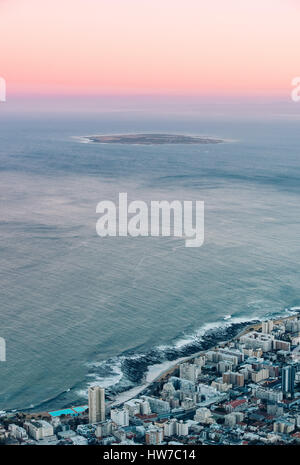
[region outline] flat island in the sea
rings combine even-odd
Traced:
[[[98,135],[88,136],[84,138],[91,142],[108,144],[112,144],[116,143],[121,144],[126,144],[151,145],[174,144],[216,144],[224,142],[224,140],[217,138],[205,136],[193,136],[187,135],[151,133],[144,134],[134,134],[112,135]]]

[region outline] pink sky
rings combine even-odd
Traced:
[[[287,95],[290,91],[291,78],[300,75],[300,0],[0,0],[0,75],[6,79],[9,93],[69,93],[74,94],[139,93],[237,95]]]

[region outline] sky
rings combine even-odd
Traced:
[[[300,29],[299,24],[300,0],[106,0],[0,0],[0,76],[5,78],[8,91],[13,94],[46,94],[104,95],[108,94],[227,95],[246,95],[283,96],[290,93],[292,77],[300,76]]]

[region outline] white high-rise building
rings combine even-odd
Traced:
[[[129,424],[129,413],[128,409],[124,408],[122,409],[112,409],[111,412],[111,420],[117,425],[122,427],[124,426],[128,426]]]
[[[269,334],[271,333],[274,327],[273,321],[269,320],[271,321],[268,321],[262,322],[262,333]]]
[[[177,421],[176,419],[172,419],[165,423],[164,424],[164,435],[168,437],[171,437],[176,435],[176,430]],[[300,419],[300,416],[299,417]]]
[[[150,404],[147,400],[139,399],[133,399],[124,403],[124,408],[128,410],[130,416],[132,417],[138,414],[145,415],[149,415],[151,412]]]
[[[259,333],[255,331],[251,331],[251,332],[245,334],[240,337],[240,342],[245,345],[246,348],[258,349],[258,348],[262,349],[263,352],[267,352],[272,351],[273,347],[274,336],[270,334],[263,333]]]
[[[49,436],[52,436],[54,432],[53,430],[53,426],[49,423],[46,421],[42,420],[34,421],[32,419],[32,421],[24,423],[24,427],[28,432],[30,436],[36,440],[39,440]]]
[[[101,422],[105,420],[105,389],[99,386],[94,386],[89,388],[88,393],[89,415],[89,423],[94,423]]]
[[[181,364],[180,365],[180,378],[182,378],[191,381],[195,383],[200,375],[201,373],[201,366],[199,365],[187,363],[183,363]]]
[[[176,432],[177,436],[187,436],[189,433],[189,427],[187,423],[184,423],[182,420],[176,424]]]

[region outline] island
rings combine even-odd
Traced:
[[[152,145],[175,144],[195,145],[200,144],[217,144],[222,143],[225,141],[218,138],[206,136],[197,136],[173,134],[157,133],[138,133],[134,134],[108,135],[94,135],[85,137],[84,139],[90,142],[100,143],[105,144],[119,144],[142,145]]]

